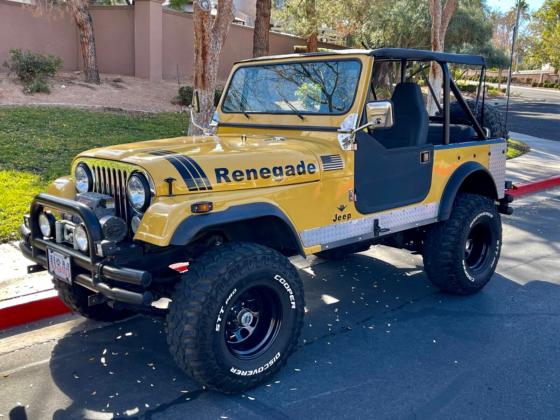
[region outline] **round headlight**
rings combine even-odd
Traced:
[[[84,252],[88,250],[88,240],[87,233],[84,227],[84,226],[81,225],[76,227],[74,231],[74,235],[73,239],[76,246],[80,251]]]
[[[41,233],[44,237],[50,237],[53,235],[54,231],[54,223],[55,225],[54,217],[50,214],[42,212],[39,216],[38,219],[39,226]]]
[[[143,211],[149,206],[150,198],[150,188],[147,179],[142,174],[138,173],[133,173],[130,177],[127,184],[127,195],[130,203],[135,210],[139,211]]]
[[[80,163],[76,166],[75,173],[75,179],[76,183],[75,185],[76,189],[79,193],[83,193],[91,190],[93,185],[93,180],[92,173],[88,166],[84,163]]]

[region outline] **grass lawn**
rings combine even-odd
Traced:
[[[525,143],[519,140],[513,139],[507,139],[507,153],[506,155],[507,159],[512,159],[520,156],[530,151],[530,147]]]
[[[188,121],[185,114],[167,113],[148,115],[127,114],[112,112],[103,112],[51,107],[0,107],[0,242],[15,239],[17,228],[21,222],[23,214],[28,212],[30,202],[33,196],[46,188],[49,182],[60,176],[68,174],[71,161],[75,155],[82,151],[98,147],[151,139],[179,136],[183,134]]]

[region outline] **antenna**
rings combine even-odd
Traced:
[[[512,38],[512,42],[510,59],[510,63],[508,75],[508,79],[506,92],[507,96],[506,105],[505,127],[507,131],[508,125],[508,118],[510,98],[510,90],[511,84],[513,63],[513,59],[515,48],[515,43],[517,36],[520,17],[521,8],[522,0],[518,0],[517,5],[516,22],[514,28]]]

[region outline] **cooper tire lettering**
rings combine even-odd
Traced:
[[[286,280],[281,276],[277,274],[273,278],[278,281],[284,288],[287,292],[289,296],[290,301],[291,309],[296,309],[296,305],[294,293],[293,293],[292,289]]]

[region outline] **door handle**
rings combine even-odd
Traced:
[[[424,151],[420,152],[420,162],[423,163],[428,163],[430,160],[431,155],[430,151]]]

